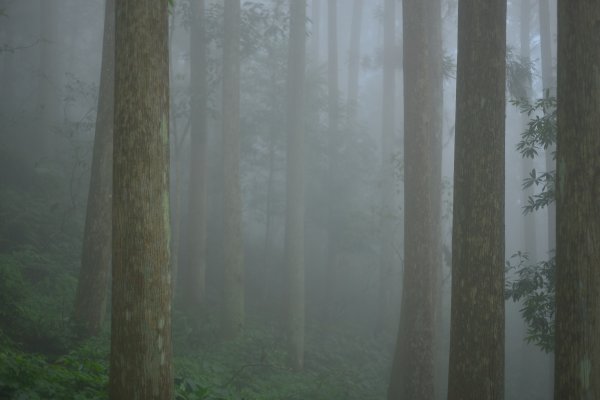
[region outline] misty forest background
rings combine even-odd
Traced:
[[[515,0],[374,0],[194,0],[154,1],[0,0],[0,398],[15,399],[459,399],[600,399],[600,297],[598,196],[600,93],[598,42],[599,4],[591,1]],[[558,156],[560,185],[555,185]]]

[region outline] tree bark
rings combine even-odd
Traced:
[[[169,143],[168,0],[153,2],[152,5],[133,0],[119,0],[116,4],[115,43],[115,112],[113,180],[113,255],[112,322],[109,388],[109,397],[114,400],[169,400],[173,398],[173,378],[171,332],[171,315],[172,295],[169,244]]]
[[[600,194],[600,136],[597,131],[600,124],[600,54],[596,51],[600,44],[600,3],[595,1],[572,1],[558,0],[558,72],[557,97],[558,101],[557,188],[556,310],[555,381],[555,400],[595,399],[600,397],[600,209],[598,201]]]
[[[290,3],[290,38],[288,63],[287,106],[287,125],[288,129],[287,146],[286,212],[285,235],[285,263],[287,267],[288,285],[288,319],[289,361],[292,368],[298,370],[302,369],[304,360],[305,291],[304,286],[304,216],[305,212],[304,193],[304,99],[306,44],[306,0],[296,0]]]
[[[224,233],[224,294],[222,327],[224,338],[233,339],[241,333],[244,322],[244,280],[242,230],[242,206],[240,180],[240,64],[240,0],[225,0],[224,16],[225,32],[223,51],[223,103],[222,112],[224,116],[222,123],[223,136],[224,196],[223,203]]]
[[[404,183],[405,187],[404,216],[404,272],[400,322],[388,399],[433,399],[435,391],[434,372],[434,333],[436,300],[438,295],[441,266],[440,215],[441,201],[441,142],[442,108],[439,100],[443,98],[442,75],[441,23],[441,4],[439,0],[422,1],[418,0],[403,0],[404,116]]]
[[[88,196],[81,265],[74,306],[74,320],[80,337],[85,338],[99,334],[105,317],[111,266],[112,192],[113,133],[114,117],[114,52],[115,48],[114,29],[114,16],[115,11],[114,0],[106,0],[100,88],[91,170],[91,175]]]
[[[197,314],[202,306],[205,290],[207,215],[206,211],[207,195],[206,179],[207,175],[207,99],[208,95],[207,84],[207,55],[206,42],[204,30],[205,23],[204,19],[205,7],[204,0],[195,0],[192,5],[193,15],[190,46],[191,60],[190,68],[191,72],[191,91],[190,106],[191,130],[191,151],[190,182],[188,212],[188,239],[187,276],[184,283],[186,304],[189,308],[191,315]]]
[[[504,398],[504,238],[505,140],[504,136],[505,106],[506,0],[459,0],[456,128],[453,211],[451,328],[448,396],[449,400],[481,399],[500,400]]]

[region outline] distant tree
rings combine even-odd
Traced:
[[[379,310],[378,323],[380,330],[391,328],[391,321],[395,320],[394,315],[393,297],[394,283],[394,222],[394,162],[395,120],[396,56],[395,26],[396,18],[396,2],[392,0],[386,0],[384,4],[384,25],[383,46],[384,50],[382,92],[382,115],[381,150],[381,178],[380,233],[381,253],[380,257]]]
[[[241,12],[240,0],[225,0],[224,7],[223,77],[223,104],[222,109],[223,165],[224,169],[223,182],[224,192],[223,205],[224,277],[222,325],[223,334],[225,338],[235,338],[240,334],[244,323],[244,280],[243,257],[242,228],[242,205],[240,181],[240,41]]]
[[[404,114],[404,270],[400,321],[388,399],[434,399],[434,334],[435,312],[439,279],[441,271],[441,234],[440,227],[441,199],[442,113],[443,83],[441,33],[442,14],[440,0],[403,0]]]
[[[600,194],[600,136],[598,132],[600,121],[600,55],[596,50],[598,46],[598,31],[600,22],[600,3],[595,1],[574,1],[558,0],[558,11],[557,154],[556,206],[557,212],[556,293],[555,400],[596,399],[600,396],[600,213],[598,198]]]
[[[96,335],[100,332],[105,315],[111,264],[112,196],[112,181],[114,106],[114,0],[106,0],[100,88],[93,152],[86,218],[84,232],[81,266],[74,306],[74,321],[78,327],[79,335],[83,338]]]
[[[287,125],[288,129],[287,146],[286,212],[285,233],[285,263],[287,268],[288,316],[289,354],[290,366],[295,369],[302,369],[304,358],[304,321],[305,317],[304,274],[304,217],[305,213],[304,194],[304,99],[306,44],[306,0],[296,0],[290,3],[290,36],[288,66],[287,105]]]
[[[171,326],[172,291],[169,246],[169,146],[168,0],[157,1],[149,4],[133,0],[120,0],[116,3],[115,44],[115,110],[113,182],[113,257],[112,312],[109,397],[115,400],[145,399],[168,400],[173,399],[173,380]]]
[[[321,17],[320,10],[321,0],[312,0],[311,7],[311,44],[312,62],[318,63],[319,59],[320,49],[320,27]]]
[[[504,184],[505,180],[504,151],[506,48],[506,0],[458,0],[458,40],[455,156],[453,213],[451,327],[448,400],[481,399],[504,399]]]
[[[347,112],[349,120],[351,121],[355,118],[357,110],[360,64],[360,50],[364,0],[354,0],[353,4],[352,19],[350,30],[350,43],[348,57],[348,87]]]
[[[205,292],[207,215],[207,147],[207,100],[208,96],[207,69],[207,38],[204,18],[205,12],[205,0],[194,0],[192,4],[191,47],[190,71],[191,77],[190,115],[191,121],[191,153],[188,222],[187,249],[189,253],[187,259],[187,267],[184,274],[183,287],[185,300],[192,315],[199,312]]]

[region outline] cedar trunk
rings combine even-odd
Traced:
[[[500,400],[504,398],[504,238],[505,140],[504,136],[505,110],[506,0],[459,0],[458,11],[459,15],[457,79],[456,136],[455,148],[453,217],[451,330],[448,395],[448,400]]]
[[[555,387],[555,399],[566,400],[595,399],[600,398],[600,160],[600,136],[598,132],[600,125],[600,54],[597,50],[600,44],[600,1],[572,1],[558,0],[558,90],[557,198],[556,304]]]
[[[405,254],[401,313],[398,335],[388,399],[413,399],[432,400],[434,396],[434,332],[435,312],[441,263],[440,219],[441,193],[441,101],[442,95],[441,6],[440,0],[403,0],[404,74],[404,125],[405,205],[404,222]]]
[[[85,338],[99,334],[103,324],[106,311],[111,262],[112,196],[113,128],[114,116],[114,0],[106,0],[105,11],[102,61],[100,81],[100,89],[91,168],[91,174],[84,231],[82,259],[74,306],[74,321],[77,326],[79,337]]]
[[[116,3],[115,44],[115,109],[113,187],[113,242],[112,328],[111,339],[109,397],[114,400],[170,400],[173,396],[173,378],[171,332],[171,306],[172,296],[169,239],[169,141],[168,0],[156,1],[151,5],[133,0],[120,0]]]

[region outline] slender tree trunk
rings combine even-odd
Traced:
[[[207,82],[206,41],[204,31],[204,12],[205,7],[204,0],[195,0],[192,5],[194,14],[190,44],[191,48],[191,105],[190,109],[191,127],[191,154],[188,223],[188,243],[187,275],[185,281],[185,298],[192,314],[198,313],[203,301],[205,290],[206,253],[206,237],[207,227],[206,198],[207,156],[206,152],[207,140]]]
[[[158,1],[150,5],[134,0],[119,0],[116,4],[115,43],[115,109],[113,187],[113,268],[111,346],[109,388],[109,397],[114,400],[169,400],[173,398],[173,378],[171,332],[171,312],[172,296],[169,242],[169,143],[168,0]]]
[[[530,62],[530,30],[531,8],[530,0],[521,0],[520,11],[520,55],[522,60]],[[534,263],[538,260],[537,254],[536,229],[536,214],[528,214],[523,217],[524,230],[523,228],[525,250]],[[533,160],[527,157],[521,157],[521,163],[522,177],[526,178],[534,167]],[[529,188],[522,190],[522,197],[525,205],[527,204],[528,198],[534,194],[533,188]],[[532,90],[530,79],[524,85],[525,92],[523,94],[528,101],[531,97]],[[522,112],[521,117],[522,130],[527,129],[530,117],[526,114]]]
[[[320,29],[321,15],[320,11],[321,1],[319,0],[312,0],[311,9],[312,19],[311,30],[311,51],[313,60],[311,61],[317,65],[320,57]]]
[[[362,17],[364,4],[364,0],[354,0],[352,18],[350,38],[349,57],[348,88],[347,110],[348,118],[351,122],[355,119],[357,111],[358,101],[358,88],[360,60],[360,42],[362,27]]]
[[[557,97],[558,101],[557,188],[556,314],[555,400],[595,399],[600,397],[600,209],[598,200],[600,195],[600,136],[597,131],[600,124],[600,55],[597,50],[600,43],[600,1],[572,1],[558,0],[558,74]]]
[[[544,96],[547,90],[550,96],[556,96],[555,83],[555,79],[553,71],[552,50],[552,38],[550,18],[550,2],[553,0],[539,0],[539,13],[540,37],[542,77]],[[550,203],[547,208],[548,216],[548,249],[554,249],[556,245],[556,207],[555,203]],[[556,150],[556,146],[552,145],[545,151],[546,159],[546,171],[552,171],[556,169],[556,164],[552,155]]]
[[[500,400],[504,398],[504,253],[505,140],[504,136],[505,106],[506,0],[458,0],[458,44],[456,129],[453,214],[451,329],[448,396],[448,400]]]
[[[225,338],[235,338],[241,333],[244,321],[244,284],[242,226],[242,208],[240,180],[240,116],[240,0],[225,0],[225,35],[223,49],[223,103],[222,112],[225,117],[222,122],[223,135],[224,197],[223,201],[224,233],[224,305],[222,327]]]
[[[383,43],[384,49],[382,93],[382,125],[381,148],[381,208],[380,212],[381,246],[380,287],[379,294],[380,298],[378,330],[391,330],[396,308],[393,303],[393,292],[395,284],[394,247],[394,221],[395,212],[393,160],[395,131],[395,90],[396,86],[395,69],[396,52],[395,39],[395,30],[396,2],[392,0],[386,0],[384,4],[384,28]]]
[[[335,302],[336,294],[335,284],[337,271],[337,257],[339,243],[335,206],[337,199],[335,192],[334,185],[336,173],[337,155],[337,140],[339,125],[339,109],[338,62],[337,27],[337,0],[328,0],[328,119],[328,154],[329,162],[327,174],[327,179],[329,190],[328,206],[327,239],[326,241],[327,245],[326,251],[327,253],[326,302],[329,314],[333,313],[333,302]],[[329,319],[332,315],[327,315]]]
[[[405,185],[404,252],[405,256],[401,314],[391,381],[387,399],[433,399],[435,391],[434,372],[434,331],[436,302],[441,264],[440,218],[441,196],[441,108],[439,101],[443,96],[442,80],[441,23],[441,2],[437,1],[403,0],[404,74],[404,135]]]
[[[304,216],[305,212],[304,197],[304,96],[306,53],[306,0],[296,0],[290,3],[290,38],[288,63],[287,106],[287,124],[288,130],[287,145],[286,213],[285,236],[285,263],[287,268],[288,282],[288,319],[289,361],[292,368],[299,370],[303,368],[304,356],[305,292],[304,283]]]
[[[115,48],[114,37],[114,0],[106,0],[100,88],[91,171],[91,176],[88,196],[81,265],[74,306],[74,321],[78,328],[78,334],[82,339],[99,334],[103,324],[106,311],[111,264],[112,194],[113,132],[114,116],[114,52]]]

